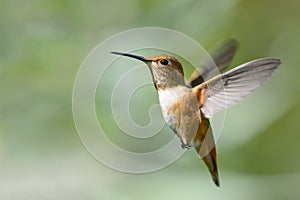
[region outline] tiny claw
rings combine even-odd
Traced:
[[[187,145],[183,143],[181,145],[182,149],[186,149],[187,147]]]
[[[187,144],[183,142],[182,141],[181,147],[184,149],[188,149],[194,145],[191,144]]]

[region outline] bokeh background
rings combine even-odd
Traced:
[[[110,0],[93,1],[65,0],[30,0],[26,1],[2,0],[0,4],[0,149],[0,199],[188,199],[300,199],[300,174],[299,143],[300,89],[299,68],[300,0],[235,0],[213,1],[129,0],[120,1]],[[218,42],[228,38],[236,38],[240,43],[240,48],[232,65],[237,65],[255,58],[269,56],[280,57],[284,63],[269,83],[257,92],[227,111],[226,121],[222,135],[218,142],[219,168],[222,188],[216,188],[211,180],[206,168],[192,151],[188,152],[171,166],[153,173],[138,175],[120,173],[101,164],[86,151],[77,134],[72,116],[72,91],[74,79],[81,63],[95,45],[114,34],[128,29],[146,26],[155,26],[173,29],[189,35],[208,49]],[[97,96],[97,112],[99,113],[110,104],[105,99],[104,93]],[[147,96],[139,95],[140,99],[151,99],[157,101],[155,90],[151,87]],[[147,111],[140,102],[136,107],[132,108],[134,117],[135,110],[144,111],[142,116],[147,116]],[[104,122],[108,127],[113,124],[109,117]],[[121,130],[112,128],[112,135]],[[144,118],[137,115],[136,119]]]

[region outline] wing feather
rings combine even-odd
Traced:
[[[210,52],[210,56],[206,56],[202,61],[199,68],[195,70],[187,82],[188,86],[194,87],[211,78],[222,72],[228,67],[230,66],[235,55],[238,47],[238,43],[236,40],[232,39],[228,39],[218,45]]]
[[[193,90],[199,91],[203,89],[207,90],[206,94],[206,99],[204,103],[200,108],[203,113],[205,117],[209,118],[219,111],[224,109],[242,99],[257,89],[269,79],[281,63],[280,59],[272,58],[264,58],[248,62],[230,70],[225,73],[215,77],[193,88]]]

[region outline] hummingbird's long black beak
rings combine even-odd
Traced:
[[[118,55],[125,56],[140,60],[141,61],[145,62],[149,62],[152,60],[149,60],[141,56],[131,54],[118,52],[110,52],[110,53]]]

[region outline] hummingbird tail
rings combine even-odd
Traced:
[[[214,146],[210,153],[203,157],[202,158],[202,159],[205,163],[207,167],[208,168],[214,182],[217,186],[220,186],[220,184],[219,180],[217,164],[216,159],[216,150]]]
[[[203,121],[199,125],[198,131],[196,136],[194,139],[194,145],[195,149],[199,155],[206,165],[211,175],[214,182],[217,186],[220,186],[217,163],[216,155],[216,151],[215,144],[212,132],[208,119],[202,117]]]

